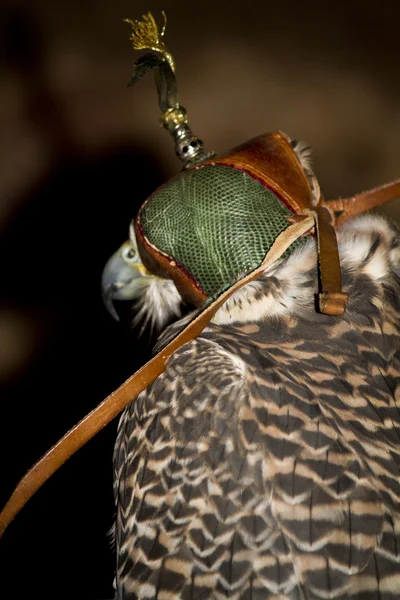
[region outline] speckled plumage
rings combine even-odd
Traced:
[[[306,245],[267,271],[260,280],[237,292],[217,314],[210,326],[195,340],[184,346],[169,359],[166,371],[125,410],[121,418],[114,456],[116,506],[117,599],[199,600],[303,600],[326,599],[393,600],[400,597],[400,395],[399,386],[400,236],[396,227],[379,216],[366,216],[351,220],[340,230],[339,241],[344,289],[350,296],[348,310],[342,318],[316,314],[313,300],[317,287],[315,240],[310,239]]]

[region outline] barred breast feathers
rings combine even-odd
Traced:
[[[295,250],[288,258],[282,259],[266,270],[260,279],[247,285],[233,295],[216,314],[212,322],[218,325],[237,324],[267,319],[273,317],[286,318],[300,314],[305,318],[310,317],[313,321],[315,317],[315,294],[317,290],[317,262],[316,241],[310,237],[305,244]],[[388,285],[400,275],[400,232],[395,224],[383,216],[371,213],[354,218],[343,225],[337,233],[343,281],[345,291],[350,292],[345,286],[356,287],[358,282],[365,284],[366,280],[379,285]],[[355,307],[350,298],[349,310]]]

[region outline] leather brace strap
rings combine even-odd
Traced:
[[[111,394],[67,433],[32,467],[20,481],[0,514],[0,538],[8,525],[33,495],[60,466],[115,417],[165,370],[168,358],[182,346],[199,335],[217,311],[228,298],[243,286],[257,278],[282,255],[293,242],[312,228],[314,224],[314,219],[313,215],[307,215],[302,220],[291,225],[278,236],[260,266],[235,284],[222,294],[199,314],[196,318],[163,349]]]
[[[348,198],[342,199],[331,200],[326,203],[334,212],[336,216],[336,224],[339,226],[348,219],[359,214],[372,209],[380,205],[400,197],[400,179],[394,181]]]
[[[330,315],[339,316],[343,315],[346,309],[348,301],[348,294],[342,292],[341,273],[337,241],[333,217],[331,211],[321,203],[310,212],[315,215],[315,220],[317,233],[318,245],[319,274],[321,291],[318,295],[318,303],[320,312]]]
[[[335,315],[344,315],[348,301],[348,295],[341,291],[341,276],[337,242],[335,230],[335,226],[339,226],[348,219],[394,199],[400,196],[400,179],[349,198],[325,202],[322,197],[319,204],[307,213],[315,215],[318,243],[319,271],[320,283],[322,290],[318,295],[319,310],[324,314]]]

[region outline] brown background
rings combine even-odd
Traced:
[[[180,169],[167,134],[158,127],[158,105],[151,75],[133,89],[126,89],[136,56],[131,50],[125,17],[138,18],[150,8],[157,18],[162,8],[168,13],[167,41],[176,59],[181,102],[188,109],[192,128],[205,140],[208,148],[222,151],[264,131],[281,129],[294,137],[306,140],[314,149],[314,167],[326,198],[348,195],[400,176],[399,2],[357,0],[330,2],[173,2],[66,0],[0,1],[1,54],[0,103],[0,222],[1,278],[0,319],[1,457],[1,499],[3,503],[21,474],[70,427],[122,381],[145,359],[149,346],[125,327],[113,323],[103,308],[100,296],[100,276],[105,260],[128,235],[129,220],[152,189]],[[113,520],[111,459],[116,423],[112,424],[56,474],[21,513],[0,544],[0,596],[95,599],[112,598],[113,557],[106,534]],[[394,203],[384,211],[397,218],[398,204]],[[129,312],[120,307],[124,323],[130,319]]]

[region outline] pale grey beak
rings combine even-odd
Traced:
[[[103,301],[109,313],[117,320],[120,320],[113,304],[114,300],[131,300],[135,298],[138,287],[138,279],[144,275],[145,268],[138,260],[137,253],[135,262],[129,262],[124,258],[132,245],[131,242],[126,242],[110,257],[105,266],[102,275],[102,295]]]

